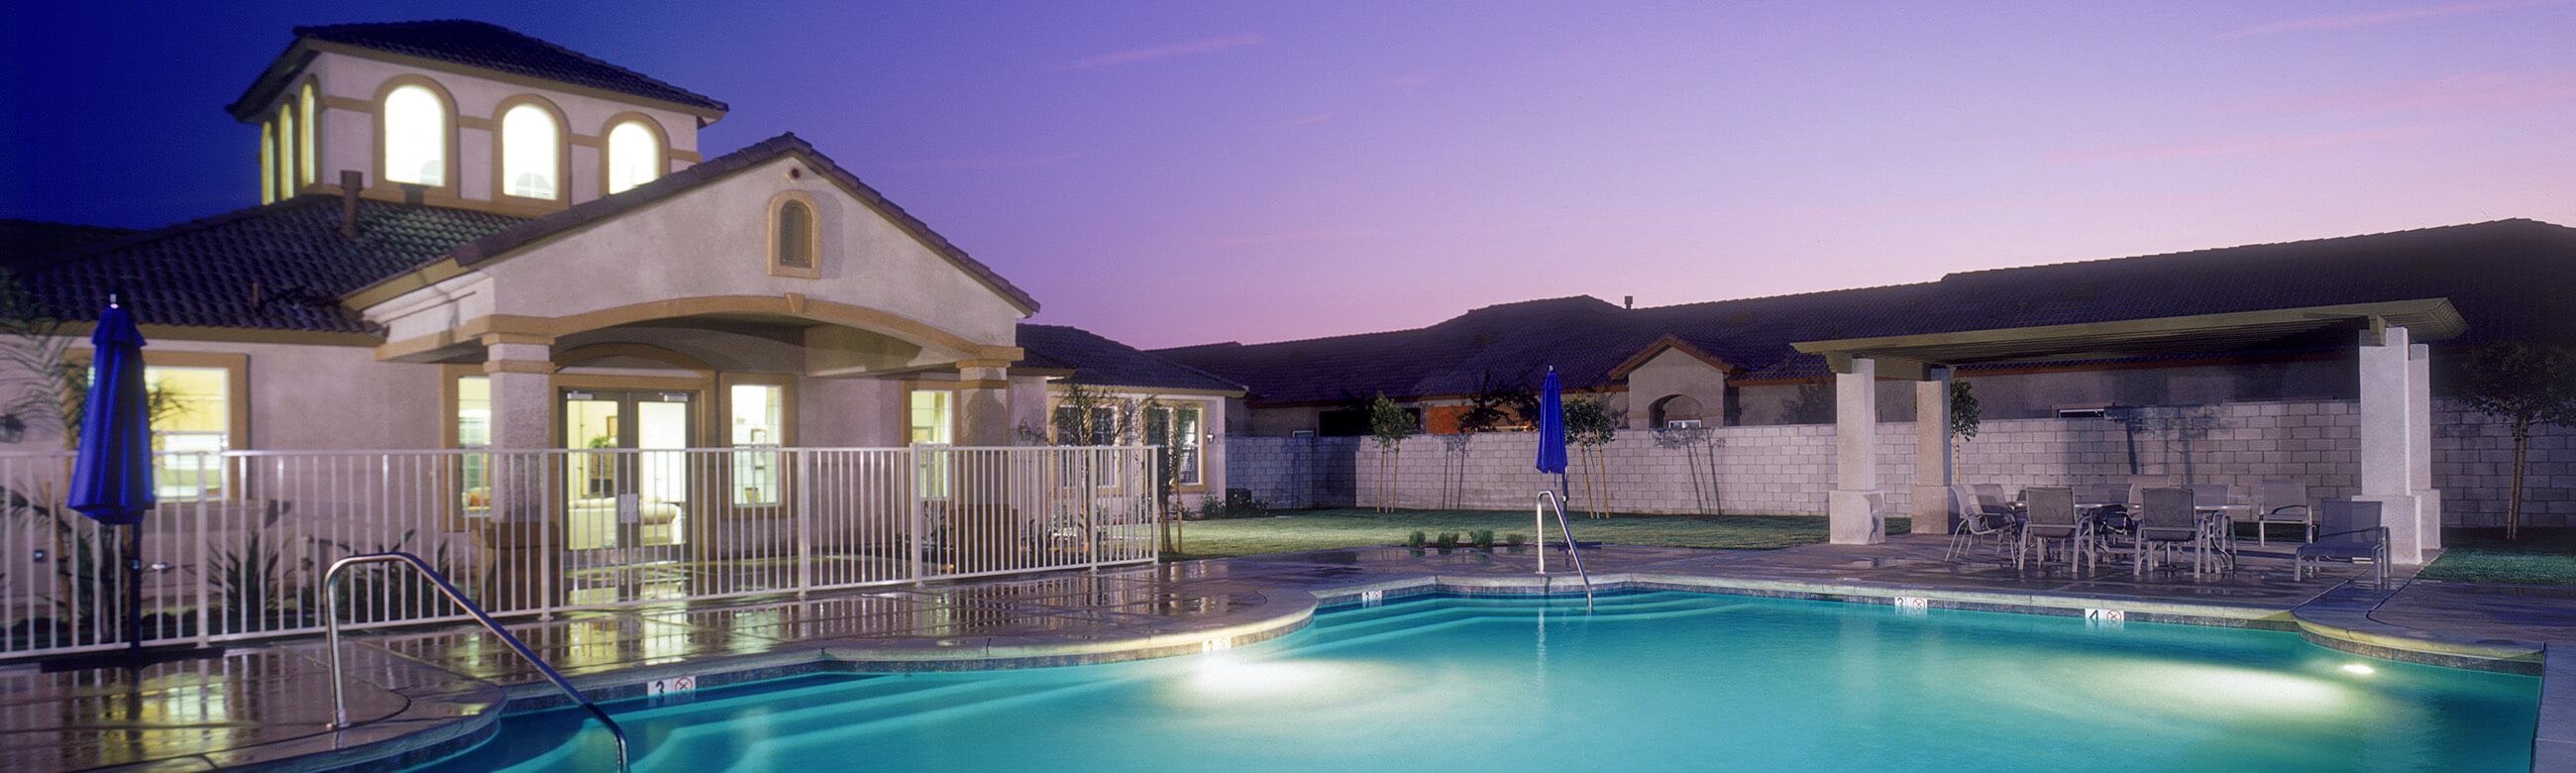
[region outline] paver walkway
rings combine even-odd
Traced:
[[[641,695],[651,680],[681,675],[703,678],[702,686],[806,672],[1018,667],[1118,660],[1198,652],[1215,640],[1237,645],[1285,634],[1305,625],[1315,607],[1374,590],[1392,595],[1440,589],[1515,592],[1579,590],[1560,552],[1549,556],[1551,576],[1538,576],[1536,550],[1426,552],[1374,547],[1204,561],[965,583],[604,611],[513,623],[512,631],[601,701]],[[490,732],[488,717],[507,701],[553,701],[539,673],[478,628],[356,633],[349,644],[351,729],[332,731],[327,668],[317,639],[238,647],[221,656],[146,666],[45,672],[35,663],[0,666],[0,771],[45,771],[127,766],[153,770],[330,766],[409,750],[413,757],[437,756]],[[2124,563],[2088,570],[2016,569],[2007,561],[1944,562],[1944,537],[1900,536],[1883,545],[1732,551],[1606,546],[1583,553],[1596,583],[1860,599],[1927,598],[1930,604],[2073,614],[2084,608],[2122,609],[2135,618],[2290,628],[2314,614],[2331,630],[2373,631],[2368,641],[2490,653],[2538,653],[2546,643],[2576,641],[2576,591],[2394,580],[2391,588],[2371,587],[2364,572],[2340,566],[2305,582],[2291,582],[2286,554],[2246,551],[2235,571],[2203,578],[2170,571],[2135,576]],[[2544,698],[2542,755],[2551,760],[2576,719],[2556,690]]]

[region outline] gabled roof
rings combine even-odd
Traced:
[[[729,109],[725,103],[494,24],[469,20],[434,20],[425,21],[296,27],[297,41],[229,108],[238,119],[249,120],[283,86],[283,79],[311,59],[310,47],[302,44],[308,39],[525,76],[651,99],[720,114]]]
[[[799,157],[932,250],[1030,314],[1040,308],[1036,300],[828,158],[792,133],[786,133],[629,189],[538,217],[521,225],[476,240],[457,249],[454,256],[459,267],[471,267],[586,224],[610,218],[683,193],[734,173],[786,155]]]
[[[1146,390],[1167,389],[1240,392],[1244,387],[1202,371],[1075,327],[1024,323],[1017,326],[1016,343],[1026,354],[1014,367],[1070,371],[1067,382],[1089,386],[1129,388]]]
[[[438,260],[457,245],[520,223],[523,218],[460,209],[360,200],[357,239],[341,235],[341,197],[316,194],[147,231],[142,231],[43,256],[9,255],[10,264],[25,263],[20,279],[38,314],[69,321],[92,321],[114,292],[141,324],[362,334],[381,332],[338,302],[341,295],[378,279]]]
[[[1554,364],[1569,391],[1614,386],[1620,365],[1666,338],[1743,369],[1734,381],[1809,380],[1830,375],[1823,357],[1796,351],[1794,343],[2448,298],[2466,328],[2453,342],[2467,344],[2502,338],[2575,339],[2576,229],[2518,219],[2379,234],[1951,274],[1935,282],[1625,310],[1587,297],[1490,306],[1428,328],[1255,345],[1229,343],[1156,350],[1160,354],[1248,384],[1255,404],[1329,402],[1383,391],[1392,397],[1417,399],[1467,394],[1483,372],[1506,378]],[[2351,341],[2321,342],[2311,335],[2248,343],[2233,342],[2195,356],[2304,351]]]

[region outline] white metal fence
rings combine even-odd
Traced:
[[[141,632],[145,642],[215,641],[320,630],[322,571],[341,556],[398,549],[427,558],[495,616],[1147,562],[1158,554],[1162,514],[1152,447],[967,448],[920,446],[894,449],[738,448],[734,449],[348,452],[248,451],[160,457],[160,502],[142,525]],[[128,610],[108,531],[61,505],[70,454],[0,456],[0,658],[119,647]],[[352,570],[337,614],[354,628],[465,617],[404,567]]]

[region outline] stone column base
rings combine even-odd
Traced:
[[[1880,512],[1881,493],[1874,491],[1850,491],[1836,490],[1829,492],[1829,521],[1830,539],[1833,544],[1880,544],[1886,540],[1884,519]]]
[[[2422,513],[2418,496],[2400,494],[2396,495],[2361,495],[2353,497],[2354,501],[2368,501],[2380,503],[2381,524],[2388,529],[2390,563],[2400,565],[2420,565],[2424,563]]]
[[[1949,488],[1945,486],[1933,486],[1915,485],[1910,490],[1909,514],[1912,520],[1911,534],[1950,534],[1953,520]]]

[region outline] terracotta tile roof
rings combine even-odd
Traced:
[[[1173,389],[1240,391],[1242,386],[1202,371],[1075,327],[1024,323],[1017,326],[1017,345],[1027,353],[1017,366],[1072,371],[1067,381],[1088,386],[1119,387],[1148,390]]]
[[[473,20],[436,20],[408,22],[351,24],[297,27],[296,36],[567,83],[721,112],[729,109],[725,103],[507,28]]]
[[[1822,358],[1790,349],[1794,342],[2133,319],[2429,298],[2449,298],[2469,326],[2457,344],[2512,337],[2576,340],[2576,304],[2564,301],[2576,287],[2576,229],[2528,220],[2508,220],[2401,232],[1952,274],[1936,282],[1626,310],[1586,296],[1491,306],[1421,329],[1251,345],[1227,343],[1165,349],[1153,352],[1247,384],[1254,405],[1330,402],[1382,392],[1401,398],[1458,396],[1471,392],[1482,373],[1505,379],[1554,364],[1569,391],[1613,386],[1612,370],[1667,335],[1742,369],[1733,380],[1808,380],[1829,375]],[[2314,350],[2314,341],[2286,341],[2269,351]]]
[[[45,256],[26,256],[21,280],[39,314],[70,321],[92,321],[111,293],[119,294],[140,324],[380,334],[339,301],[342,293],[442,258],[453,247],[517,224],[524,219],[467,210],[362,200],[358,208],[359,237],[352,239],[340,234],[341,198],[319,193],[102,241]]]
[[[782,156],[794,155],[805,159],[815,170],[838,183],[931,249],[1032,314],[1040,308],[1036,300],[979,261],[790,132],[703,162],[636,187],[541,216],[522,225],[474,241],[455,250],[458,265],[469,267],[589,222],[608,219]]]

